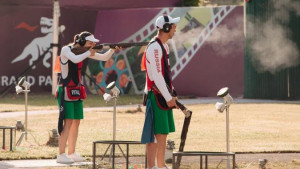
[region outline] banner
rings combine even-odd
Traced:
[[[73,41],[73,36],[82,31],[89,31],[95,34],[96,38],[100,39],[100,43],[135,42],[149,41],[158,33],[154,22],[159,15],[169,15],[173,17],[182,17],[177,26],[177,30],[173,39],[168,41],[170,49],[170,61],[173,81],[176,89],[180,95],[188,95],[204,97],[214,97],[219,89],[225,86],[229,87],[233,96],[242,96],[244,83],[244,57],[243,6],[223,6],[212,8],[189,7],[179,8],[153,8],[102,10],[93,9],[89,10],[74,9],[65,7],[61,8],[60,26],[65,26],[65,30],[60,37],[60,47]],[[31,90],[36,92],[51,91],[52,80],[51,49],[47,51],[52,41],[52,7],[47,8],[42,7],[1,6],[0,23],[6,23],[1,26],[0,36],[2,40],[0,42],[3,47],[1,54],[2,61],[0,67],[0,91],[4,91],[7,87],[15,82],[17,77],[36,61],[40,58],[39,62],[26,75],[28,81],[33,84]],[[83,74],[84,82],[89,93],[100,94],[107,92],[106,87],[111,81],[115,81],[122,94],[140,94],[144,91],[145,79],[145,72],[141,71],[140,66],[141,60],[145,47],[132,47],[123,49],[117,53],[109,60],[105,62],[88,59],[84,61]]]
[[[18,77],[28,69],[30,70],[25,75],[27,81],[32,84],[31,91],[34,92],[38,92],[51,91],[52,81],[52,49],[50,48],[53,38],[53,21],[52,17],[53,11],[52,5],[48,8],[40,7],[2,6],[1,11],[0,22],[4,24],[0,28],[0,35],[1,39],[0,44],[3,47],[1,51],[0,74],[0,90],[1,94],[7,87],[16,83]],[[96,18],[97,11],[93,10],[87,10],[83,11],[68,9],[62,9],[61,14],[60,25],[66,26],[60,37],[60,46],[65,45],[73,41],[73,36],[78,33],[85,30],[88,31],[93,32]],[[30,69],[29,67],[33,65],[33,63],[38,61],[38,63]]]
[[[181,21],[177,25],[177,31],[173,39],[168,41],[170,52],[170,61],[173,81],[176,89],[180,95],[187,95],[207,97],[214,97],[219,89],[225,86],[229,86],[232,96],[243,96],[244,66],[243,62],[244,58],[243,10],[242,6],[224,6],[215,8],[167,8],[145,9],[129,9],[102,11],[98,12],[96,28],[95,33],[102,42],[131,42],[150,41],[157,33],[155,22],[156,18],[161,15],[170,15],[173,17],[181,17]],[[145,47],[134,47],[122,50],[107,62],[98,62],[89,60],[86,72],[90,76],[85,78],[90,92],[102,94],[107,91],[106,87],[111,81],[115,81],[122,94],[140,94],[143,92],[145,83],[145,72],[141,71],[140,66],[141,60]]]

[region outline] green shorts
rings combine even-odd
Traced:
[[[153,112],[154,126],[154,133],[157,134],[168,134],[171,132],[175,132],[175,126],[172,109],[170,110],[162,110],[158,105],[156,101],[154,93],[151,91],[149,91],[148,94],[148,99],[151,99],[151,104]]]
[[[83,113],[83,102],[80,100],[76,101],[64,101],[65,111],[65,119],[82,119],[84,118]],[[59,90],[58,97],[57,102],[58,100],[58,105],[60,108],[60,96],[62,91],[62,87],[60,85]]]

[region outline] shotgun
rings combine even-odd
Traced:
[[[107,43],[99,44],[93,47],[93,49],[98,50],[111,48],[114,49],[116,47],[122,48],[126,48],[134,46],[146,46],[150,43],[148,42],[134,42],[132,43]],[[75,54],[81,54],[89,50],[89,48],[83,47],[77,47],[70,50]]]

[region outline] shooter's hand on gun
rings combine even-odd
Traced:
[[[94,45],[89,48],[89,50],[91,54],[91,56],[94,56],[97,51],[98,50],[92,49],[94,48],[96,44],[94,42]]]
[[[94,56],[95,54],[99,49],[95,49],[93,48],[94,46],[90,48],[89,51],[91,52],[91,56]],[[111,48],[112,50],[116,52],[116,51],[120,51],[118,50],[122,49],[122,47],[116,46],[113,48]]]
[[[191,113],[191,111],[186,108],[183,104],[179,102],[177,97],[175,96],[177,95],[176,92],[173,91],[172,93],[170,89],[167,85],[167,87],[169,91],[172,96],[172,100],[171,101],[173,102],[173,100],[175,101],[175,105],[174,106],[170,106],[168,101],[167,103],[169,107],[174,107],[178,108],[184,113],[186,118],[190,117]],[[174,103],[172,103],[170,103],[172,104]]]
[[[168,106],[168,107],[172,108],[175,107],[173,108],[178,108],[185,114],[185,118],[191,117],[190,116],[192,112],[186,108],[183,104],[178,101],[176,96],[176,92],[170,90],[170,89],[167,85],[167,88],[172,97],[172,100],[171,100],[167,102],[166,102]],[[152,88],[154,90],[160,93],[160,92],[156,86],[157,85],[153,85]]]
[[[178,109],[179,109],[179,108],[176,103],[177,97],[172,97],[172,99],[171,100],[167,102],[167,104],[170,108],[175,107]]]
[[[116,52],[120,50],[121,48],[122,50],[122,47],[116,46],[114,48],[110,48]]]

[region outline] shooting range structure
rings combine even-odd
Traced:
[[[271,73],[267,71],[261,72],[257,70],[258,63],[253,61],[254,54],[251,49],[251,39],[255,38],[256,42],[264,39],[262,38],[266,38],[258,35],[262,35],[262,30],[261,21],[265,22],[269,20],[273,17],[276,10],[273,6],[274,0],[253,0],[246,3],[245,11],[246,17],[245,21],[246,33],[244,53],[244,64],[245,70],[244,77],[244,97],[254,99],[276,99],[291,100],[300,98],[300,90],[299,86],[300,82],[300,68],[299,64],[296,66],[283,68]],[[283,19],[283,17],[288,17],[289,22],[285,23],[280,23],[283,29],[288,30],[289,28],[288,37],[286,37],[297,45],[295,46],[300,46],[300,16],[295,13],[291,8],[289,11],[289,15],[287,16],[286,15],[278,16],[278,19]],[[249,30],[251,25],[255,28],[255,32]],[[292,0],[293,2],[297,2],[297,0]],[[287,0],[286,3],[290,3]],[[278,48],[282,48],[279,45]]]

